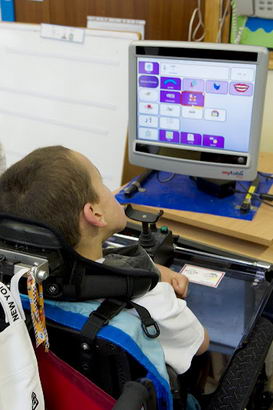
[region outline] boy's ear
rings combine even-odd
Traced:
[[[96,204],[94,205],[90,203],[86,203],[83,209],[83,214],[85,221],[91,225],[98,227],[103,227],[107,225],[102,213],[101,213],[100,209]]]

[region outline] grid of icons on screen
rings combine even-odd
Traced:
[[[177,60],[138,58],[138,138],[144,140],[195,147],[206,147],[212,149],[222,149],[246,152],[248,148],[250,129],[240,130],[240,123],[234,119],[238,118],[238,109],[241,113],[241,118],[246,124],[250,123],[253,99],[255,74],[255,65],[229,64],[208,62],[197,65],[194,61],[182,62]]]

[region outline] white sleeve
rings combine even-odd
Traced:
[[[184,373],[190,367],[192,358],[196,354],[204,339],[204,328],[195,316],[187,306],[185,300],[177,298],[171,285],[165,282],[159,282],[153,290],[138,298],[133,299],[136,303],[147,308],[154,320],[156,320],[160,329],[160,334],[159,339],[163,349],[165,356],[166,363],[173,367],[178,374]]]

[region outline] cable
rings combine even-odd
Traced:
[[[201,5],[201,0],[197,0],[197,6],[194,10],[191,17],[189,24],[188,35],[188,41],[194,41],[199,42],[203,40],[204,40],[206,31],[205,26],[203,20]],[[200,28],[204,29],[203,30],[203,34],[198,38],[196,38],[197,33]],[[196,16],[197,18],[197,24],[192,33],[194,23]]]
[[[240,42],[246,23],[248,19],[248,17],[244,17],[242,24],[239,28],[238,26],[238,22],[237,7],[237,1],[239,0],[229,0],[231,1],[232,13],[232,26],[231,24],[233,37],[232,42],[235,44],[240,44]]]
[[[224,10],[223,12],[223,8],[224,0],[221,0],[220,10],[221,16],[221,17],[219,21],[219,28],[216,39],[216,43],[217,41],[218,43],[222,41],[222,33],[225,22],[225,20],[228,14],[231,3],[231,1],[230,0],[226,0],[226,5]]]
[[[232,14],[232,18],[231,31],[234,38],[232,38],[232,42],[236,42],[234,41],[237,36],[238,32],[238,21],[236,0],[231,0]]]
[[[270,203],[264,200],[260,200],[260,202],[271,207],[273,207],[273,204]]]
[[[267,202],[268,200],[273,201],[273,195],[272,195],[265,193],[260,193],[262,194],[256,193],[252,193],[249,195],[254,196],[255,196],[257,200],[266,205],[273,207],[273,204]],[[248,191],[240,181],[237,181],[237,184],[243,188],[244,192],[236,192],[238,193],[242,193],[244,194],[248,192]],[[264,200],[265,198],[267,200]],[[263,197],[264,199],[262,199]]]
[[[273,175],[271,174],[264,173],[260,171],[258,171],[258,174],[268,179],[273,179]]]
[[[273,201],[273,195],[265,193],[250,193],[251,196],[257,197],[258,200],[264,200]],[[247,193],[246,189],[245,191],[241,191],[235,190],[232,192],[240,194],[245,194]]]
[[[170,173],[170,176],[164,179],[160,179],[159,176],[159,172],[156,173],[157,180],[161,183],[166,183],[170,181],[174,178],[176,174],[174,173]]]
[[[235,182],[244,190],[244,193],[247,193],[248,192],[248,188],[247,190],[244,185],[239,181]]]
[[[197,7],[193,12],[189,23],[188,36],[188,41],[192,41],[192,28],[194,21],[196,15],[198,11]]]

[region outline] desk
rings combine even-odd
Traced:
[[[262,260],[273,264],[273,208],[263,204],[258,211],[253,221],[247,221],[205,214],[164,209],[164,214],[158,224],[159,226],[166,225],[175,233],[184,238],[194,241],[242,256],[250,257],[256,260]],[[273,172],[273,153],[261,153],[259,163],[258,169],[263,172]],[[139,207],[135,206],[139,209],[145,209],[151,212],[155,208],[149,207]],[[273,195],[273,186],[270,191]]]

